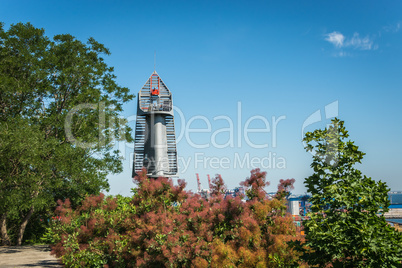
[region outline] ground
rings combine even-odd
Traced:
[[[49,246],[45,245],[37,245],[33,246],[7,247],[0,247],[0,267],[2,268],[29,267],[49,267],[54,268],[63,267],[53,255],[50,255],[50,250]]]

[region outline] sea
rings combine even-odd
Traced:
[[[398,218],[400,219],[386,219],[387,221],[394,222],[401,224],[402,224],[402,219]]]

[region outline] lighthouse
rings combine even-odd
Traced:
[[[170,91],[158,75],[155,70],[138,94],[137,103],[137,111],[135,133],[135,142],[133,164],[133,178],[144,166],[147,170],[147,176],[152,178],[165,177],[171,177],[176,176],[178,171],[177,164],[177,154],[175,133],[174,118],[172,95]]]

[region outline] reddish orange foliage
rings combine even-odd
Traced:
[[[134,195],[128,205],[117,198],[106,198],[102,195],[89,197],[83,202],[82,206],[73,211],[70,207],[69,201],[60,202],[56,212],[61,216],[61,221],[55,229],[60,238],[53,247],[53,251],[58,257],[63,256],[64,263],[78,263],[85,266],[91,265],[94,259],[108,267],[147,267],[151,266],[166,267],[285,267],[297,262],[299,255],[289,247],[287,242],[298,238],[292,217],[286,213],[285,199],[295,180],[281,180],[276,197],[269,200],[264,190],[268,183],[265,179],[266,173],[256,169],[251,171],[251,175],[242,184],[247,188],[246,192],[249,200],[245,202],[240,196],[224,198],[223,191],[225,186],[221,176],[217,175],[213,180],[213,196],[206,200],[195,194],[184,190],[185,182],[181,180],[175,186],[170,178],[147,179],[145,170],[134,179],[137,185]]]

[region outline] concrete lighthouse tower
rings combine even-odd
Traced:
[[[135,143],[133,165],[133,178],[144,167],[146,168],[148,177],[156,178],[161,176],[166,177],[177,176],[177,156],[172,95],[170,91],[166,86],[155,70],[148,80],[139,92],[138,97],[136,124],[135,131]]]

